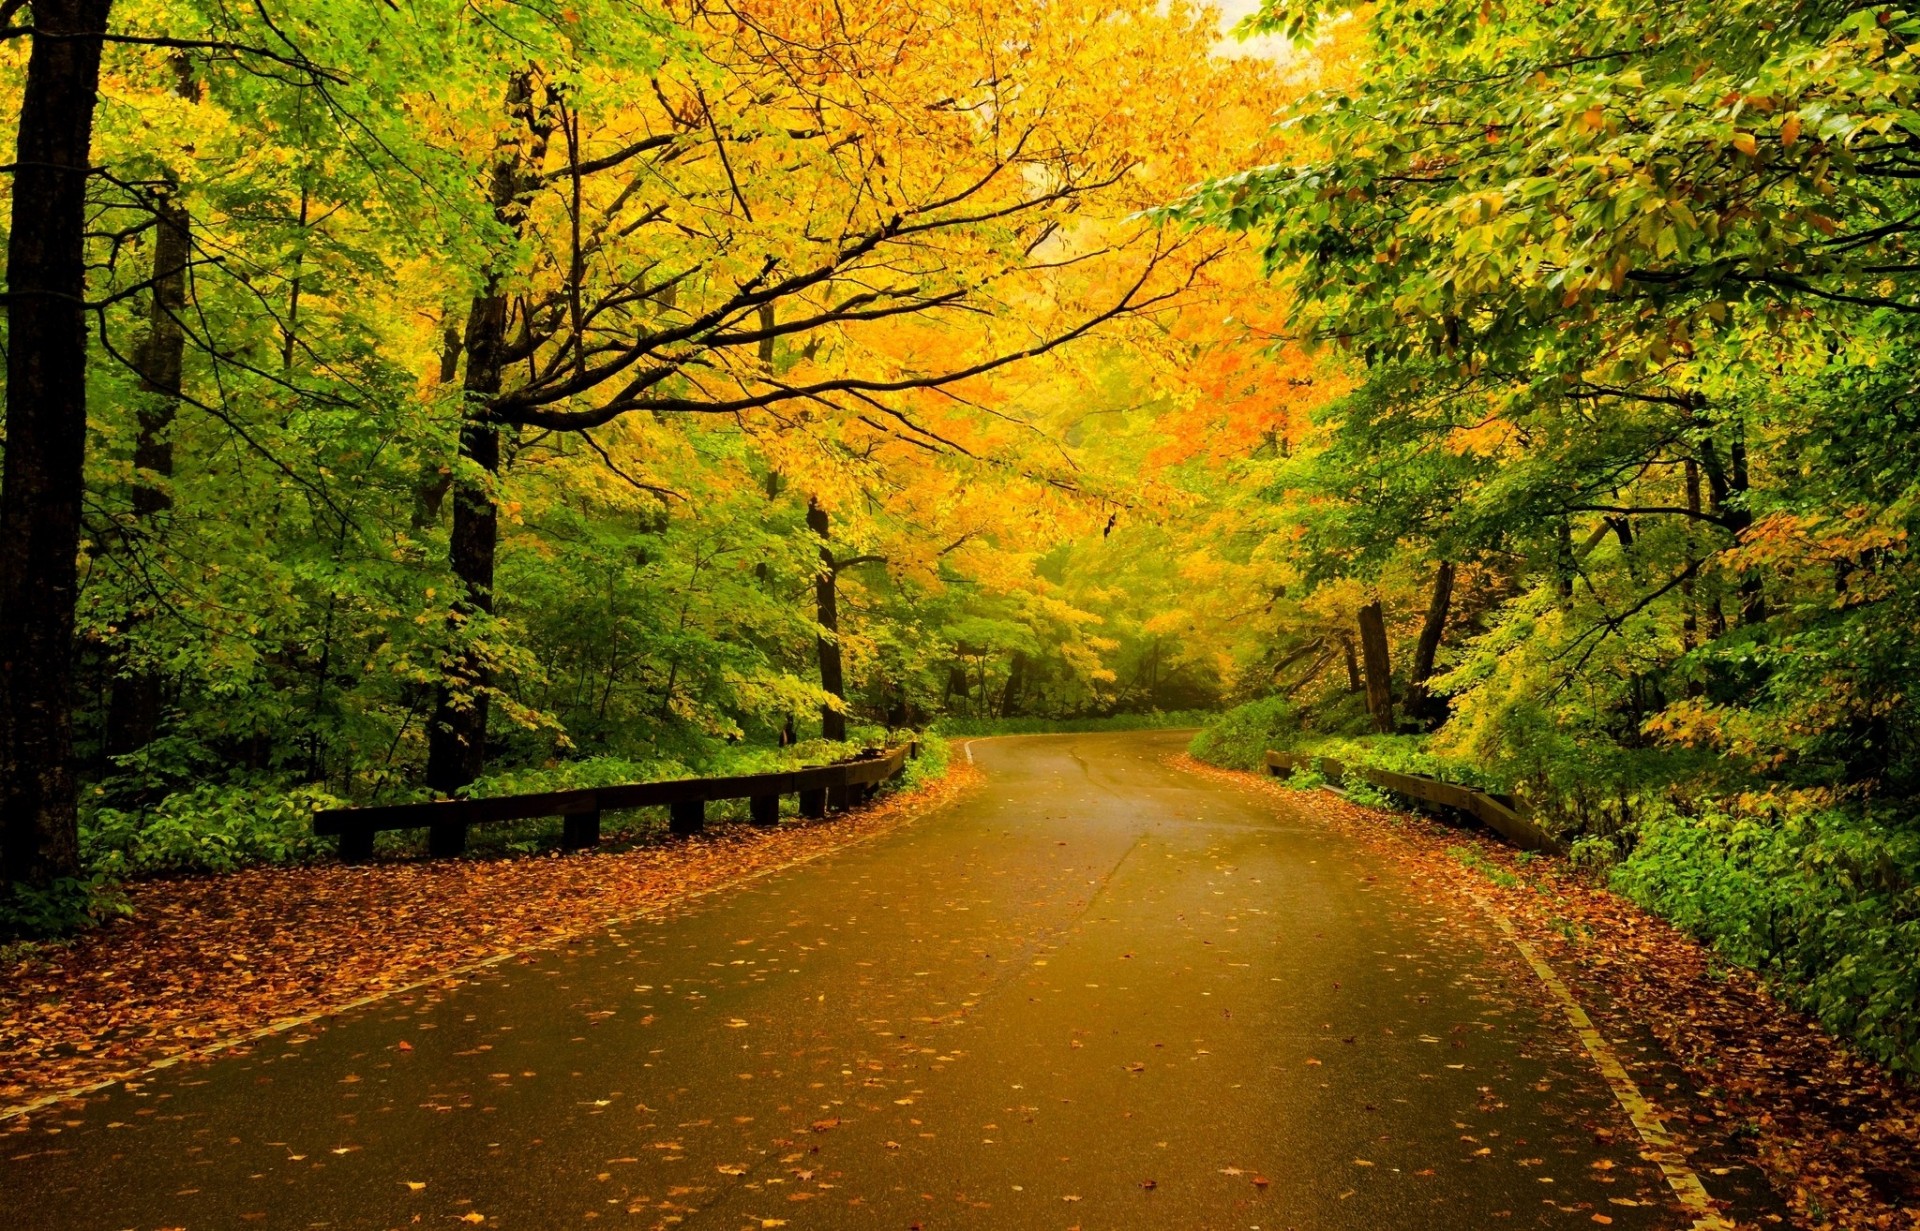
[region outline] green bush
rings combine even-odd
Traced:
[[[908,791],[937,780],[946,774],[950,761],[951,745],[942,735],[930,731],[920,736],[920,749],[917,757],[908,761],[901,776],[892,782],[890,789]]]
[[[110,878],[96,875],[85,878],[61,878],[42,888],[20,883],[0,883],[0,948],[14,941],[34,941],[63,937],[113,917],[131,915],[131,906]]]
[[[1291,749],[1298,745],[1303,735],[1300,710],[1284,697],[1272,696],[1238,706],[1219,716],[1195,735],[1189,746],[1190,753],[1197,759],[1227,768],[1255,771],[1264,765],[1264,753],[1270,749]]]
[[[1690,814],[1668,805],[1649,805],[1633,850],[1611,875],[1612,886],[1739,962],[1772,976],[1783,996],[1893,1069],[1920,1074],[1920,838],[1912,819],[1848,808],[1801,809],[1773,803],[1744,809],[1710,805]]]
[[[320,853],[324,845],[311,832],[314,812],[343,802],[320,787],[274,784],[211,784],[175,791],[154,807],[140,810],[100,806],[83,815],[81,830],[83,856],[91,869],[109,876],[177,872],[230,871],[247,864],[298,862]]]

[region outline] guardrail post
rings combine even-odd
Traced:
[[[845,785],[832,786],[827,789],[826,810],[831,811],[843,811],[850,806],[850,794],[851,788]]]
[[[806,817],[816,819],[826,816],[827,811],[827,791],[823,789],[814,789],[799,791],[799,812]]]
[[[372,857],[374,847],[375,833],[370,827],[350,827],[341,830],[338,841],[338,852],[341,859],[348,862],[363,862]]]
[[[669,824],[670,832],[681,835],[697,834],[703,830],[705,815],[705,802],[700,800],[693,800],[673,803],[669,805]]]
[[[463,820],[433,822],[429,829],[429,855],[433,857],[457,856],[465,852],[467,840],[467,825]]]
[[[775,795],[752,796],[750,803],[752,822],[757,825],[774,825],[778,823],[780,812],[780,797]]]
[[[598,845],[601,835],[601,812],[597,804],[589,810],[566,815],[563,819],[562,845],[564,850],[573,851],[590,849]]]

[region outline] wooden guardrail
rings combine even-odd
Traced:
[[[1472,816],[1522,849],[1564,853],[1563,848],[1511,797],[1499,796],[1422,775],[1411,775],[1363,767],[1349,767],[1335,758],[1269,750],[1264,757],[1269,774],[1287,776],[1300,769],[1310,769],[1335,782],[1355,775],[1381,789]]]
[[[907,760],[919,755],[915,741],[831,765],[758,774],[672,780],[473,799],[448,799],[416,803],[323,810],[315,815],[314,830],[318,836],[338,836],[340,856],[348,861],[370,858],[377,831],[428,828],[430,855],[456,855],[464,851],[469,825],[553,816],[563,818],[563,847],[572,851],[598,844],[602,811],[667,806],[672,833],[693,834],[704,828],[705,806],[709,801],[748,798],[754,824],[777,824],[781,796],[797,794],[801,815],[817,818],[866,800],[884,782],[901,773]]]

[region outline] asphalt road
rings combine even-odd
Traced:
[[[563,949],[531,954],[452,987],[392,998],[217,1061],[173,1068],[0,1135],[0,1227],[11,1229],[569,1227],[1058,1229],[1660,1227],[1686,1225],[1562,1016],[1484,916],[1419,896],[1354,842],[1269,798],[1180,772],[1163,761],[1180,737],[1132,734],[994,739],[973,744],[983,786],[876,840]]]

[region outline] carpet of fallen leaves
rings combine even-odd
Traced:
[[[821,821],[787,821],[773,828],[711,823],[703,835],[587,854],[321,865],[136,883],[127,888],[134,915],[68,943],[41,947],[0,967],[0,1108],[134,1072],[163,1058],[191,1053],[287,1019],[305,1017],[501,955],[560,941],[618,919],[665,909],[691,897],[876,836],[950,798],[978,778],[971,766],[957,763],[942,780]]]
[[[1672,1129],[1696,1154],[1737,1152],[1761,1167],[1802,1227],[1869,1231],[1920,1229],[1920,1090],[1896,1079],[1825,1032],[1818,1023],[1778,1001],[1757,975],[1717,959],[1713,952],[1660,919],[1550,857],[1527,857],[1484,832],[1451,826],[1429,818],[1363,807],[1326,792],[1316,792],[1308,814],[1367,842],[1429,888],[1471,893],[1505,915],[1560,974],[1607,1035],[1649,1033],[1693,1086],[1682,1107],[1677,1096],[1656,1097]],[[1188,771],[1297,800],[1299,795],[1272,777],[1217,769],[1181,756],[1175,762]],[[1643,1066],[1635,1076],[1650,1095],[1660,1093]]]

